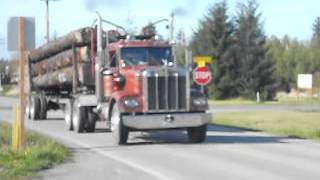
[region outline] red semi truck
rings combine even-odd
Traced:
[[[186,129],[190,142],[203,142],[206,137],[207,124],[211,118],[211,114],[207,113],[208,105],[206,96],[199,90],[191,88],[190,72],[187,68],[176,66],[173,53],[173,45],[168,41],[162,40],[155,34],[148,34],[128,36],[127,34],[116,31],[105,31],[101,28],[103,23],[108,23],[115,26],[119,29],[121,27],[103,19],[98,13],[95,23],[97,26],[83,29],[78,34],[72,33],[49,43],[29,53],[29,73],[30,89],[26,111],[28,117],[33,120],[46,119],[46,112],[51,109],[63,109],[65,113],[65,121],[68,130],[73,130],[79,133],[86,131],[94,132],[96,121],[104,121],[112,133],[115,144],[126,144],[130,131],[143,131],[168,129]]]

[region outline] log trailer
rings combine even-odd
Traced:
[[[187,68],[176,66],[174,62],[173,46],[171,42],[162,40],[155,34],[147,34],[131,36],[114,30],[106,31],[102,30],[102,24],[107,23],[121,29],[122,27],[103,19],[97,12],[97,18],[94,22],[93,26],[77,30],[50,42],[30,52],[28,56],[29,89],[26,106],[26,114],[29,119],[34,120],[46,119],[48,110],[64,110],[65,123],[68,130],[72,130],[78,133],[95,131],[96,121],[105,121],[113,136],[114,143],[118,145],[127,143],[128,136],[130,131],[143,131],[168,129],[186,129],[190,142],[203,142],[206,137],[207,124],[211,118],[211,114],[207,113],[208,105],[206,96],[200,91],[191,88],[190,72]]]

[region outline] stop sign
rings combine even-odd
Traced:
[[[205,66],[203,67],[196,67],[193,72],[193,78],[195,82],[199,85],[203,86],[208,84],[211,80],[212,78],[211,71]]]

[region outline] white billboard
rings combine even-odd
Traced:
[[[299,89],[312,89],[312,74],[300,74],[299,73],[298,78],[297,84]]]

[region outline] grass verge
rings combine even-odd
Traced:
[[[301,98],[293,97],[285,97],[287,98],[281,97],[276,100],[272,101],[264,101],[260,103],[258,103],[254,100],[245,99],[243,98],[239,98],[224,100],[215,100],[211,99],[209,100],[209,104],[216,105],[257,105],[264,105],[281,104],[285,105],[296,104],[320,104],[320,98],[310,97],[299,97]]]
[[[264,131],[265,132],[281,135],[291,136],[303,138],[314,139],[320,140],[320,112],[297,112],[285,111],[283,112],[243,112],[221,113],[216,113],[213,121],[211,122],[214,124],[238,127]]]
[[[11,180],[21,180],[30,179],[36,176],[37,172],[42,169],[47,169],[55,165],[60,164],[69,159],[70,153],[68,149],[54,141],[48,138],[31,131],[27,131],[26,136],[26,150],[16,153],[11,152],[11,125],[0,123],[0,179]]]
[[[14,86],[10,85],[2,85],[2,89],[3,88],[1,92],[0,90],[0,94],[3,95],[4,95]]]

